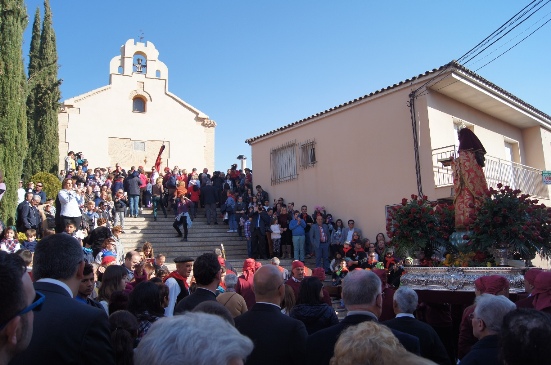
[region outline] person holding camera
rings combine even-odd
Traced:
[[[73,180],[68,178],[63,181],[62,188],[57,195],[61,206],[60,215],[61,220],[60,221],[61,226],[59,230],[60,232],[65,230],[66,223],[73,221],[77,227],[81,227],[82,215],[80,208],[80,206],[84,204],[83,188],[73,189]]]

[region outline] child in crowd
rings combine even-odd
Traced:
[[[82,242],[83,247],[84,259],[87,263],[91,264],[94,262],[93,251],[91,244],[89,241],[88,237],[87,237],[80,241]]]
[[[343,279],[348,272],[346,261],[339,252],[335,257],[330,264],[330,268],[332,272],[332,285],[335,286],[341,285]]]
[[[31,273],[32,271],[33,254],[31,251],[22,248],[15,253],[20,256],[23,260],[25,264],[27,272]]]
[[[1,251],[5,251],[10,253],[14,253],[22,247],[16,237],[16,232],[14,228],[10,227],[6,227],[3,233],[3,237],[0,241],[0,249]]]
[[[98,208],[96,213],[98,214],[98,218],[104,218],[107,222],[107,228],[111,228],[113,222],[113,218],[112,211],[106,202],[102,201],[98,204]]]
[[[153,262],[155,257],[154,254],[153,248],[151,243],[146,241],[143,245],[142,248],[142,250],[145,261],[149,262]]]
[[[251,238],[251,233],[250,226],[251,228],[252,217],[250,216],[244,225],[244,234],[247,241],[247,253],[249,258],[252,257],[252,250],[251,243],[252,245]]]
[[[124,193],[123,189],[119,189],[116,194],[114,199],[115,221],[114,223],[116,226],[119,225],[124,229],[124,225],[125,213],[126,209],[129,204],[128,200]]]
[[[281,242],[281,228],[278,222],[278,216],[273,216],[270,228],[272,232],[271,233],[271,237],[273,245],[274,256],[279,257],[281,256],[280,244]]]
[[[22,245],[25,249],[30,251],[30,252],[34,253],[37,242],[36,239],[36,230],[34,229],[29,229],[25,231],[26,239]]]
[[[99,217],[98,213],[96,213],[95,204],[96,203],[92,200],[91,200],[87,202],[86,206],[87,210],[83,213],[82,217],[82,221],[85,228],[89,232],[90,232],[97,227],[97,221]]]
[[[101,264],[104,257],[108,256],[112,256],[116,259],[115,245],[115,241],[113,237],[109,237],[104,240],[104,241],[102,245],[102,249],[97,255],[95,261],[96,263]]]
[[[122,242],[121,241],[121,233],[125,233],[120,225],[119,225],[112,227],[112,234],[113,234],[112,238],[114,238],[115,242],[116,253],[117,253],[116,261],[118,265],[122,265],[124,262],[124,246]]]

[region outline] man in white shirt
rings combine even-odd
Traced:
[[[192,272],[194,259],[190,257],[180,256],[174,259],[177,269],[164,278],[166,284],[169,289],[169,301],[168,305],[165,309],[165,316],[169,317],[173,316],[176,303],[185,297],[189,295],[189,287],[187,281]]]

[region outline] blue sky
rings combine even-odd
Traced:
[[[494,0],[437,1],[303,0],[184,1],[106,0],[84,1],[50,0],[59,58],[59,77],[64,80],[61,87],[63,100],[108,84],[109,62],[129,38],[138,39],[143,31],[145,41],[153,42],[160,53],[158,58],[169,67],[169,90],[217,122],[215,168],[224,171],[242,154],[248,157],[248,167],[253,162],[250,149],[245,140],[440,66],[460,57],[524,7],[530,1]],[[551,21],[515,48],[477,73],[544,112],[550,115],[551,53]],[[551,4],[544,7],[508,38],[518,37],[507,44],[499,43],[501,53],[551,17]],[[29,22],[23,47],[24,55],[28,55],[32,23],[37,6],[43,14],[43,0],[26,0]],[[473,72],[486,62],[466,64]],[[525,30],[542,18],[541,23]]]

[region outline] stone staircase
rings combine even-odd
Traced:
[[[176,236],[176,232],[172,226],[175,217],[169,212],[168,218],[164,218],[161,211],[155,222],[153,218],[152,209],[145,208],[138,218],[125,217],[124,233],[121,238],[124,245],[125,251],[140,249],[145,241],[152,242],[155,254],[162,253],[166,255],[166,264],[170,270],[175,270],[174,258],[182,255],[194,258],[206,252],[212,252],[223,244],[226,255],[226,260],[230,262],[240,275],[243,262],[247,257],[247,244],[245,238],[241,239],[237,233],[228,233],[229,226],[224,224],[221,218],[218,218],[218,225],[207,225],[204,209],[199,209],[197,216],[189,229],[187,242],[181,242],[181,238]],[[340,297],[332,295],[333,305],[339,318],[346,316],[346,309],[340,307]],[[292,259],[281,259],[281,265],[290,271]],[[331,290],[331,278],[328,274],[324,283],[332,294],[335,290]],[[305,265],[310,268],[315,268],[315,259],[306,259]],[[264,265],[270,264],[270,260],[259,260]]]
[[[171,270],[174,266],[173,261],[175,257],[183,255],[192,257],[196,257],[206,252],[212,252],[223,244],[226,254],[226,258],[237,270],[242,267],[243,260],[247,258],[247,244],[245,238],[239,238],[237,233],[228,233],[229,226],[224,224],[221,218],[218,218],[218,225],[207,225],[204,209],[200,209],[189,230],[187,242],[181,242],[181,238],[176,236],[176,232],[172,225],[175,217],[169,213],[168,218],[164,218],[162,211],[155,222],[153,218],[152,209],[144,208],[138,218],[125,217],[124,233],[121,238],[126,251],[130,250],[141,249],[144,242],[148,241],[152,243],[155,254],[162,253],[166,255],[166,264]],[[290,270],[292,259],[281,259],[281,265]],[[315,267],[315,259],[308,259],[305,264],[311,268]],[[260,260],[263,264],[270,264],[269,260]]]

